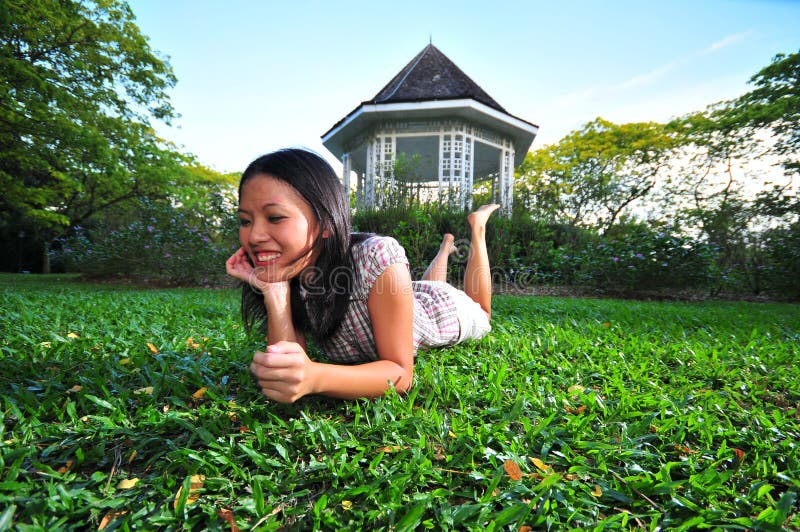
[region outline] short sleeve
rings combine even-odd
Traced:
[[[374,284],[378,277],[390,266],[397,264],[409,265],[405,251],[401,245],[392,237],[373,237],[363,243],[364,258],[363,283],[368,292]]]

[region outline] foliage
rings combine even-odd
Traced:
[[[712,247],[681,235],[677,228],[666,227],[652,228],[642,224],[630,224],[625,226],[616,226],[612,234],[605,234],[605,238],[589,242],[583,247],[572,250],[562,248],[553,252],[556,257],[556,266],[562,279],[569,284],[592,286],[613,293],[625,293],[673,288],[695,288],[708,289],[716,285],[715,272],[715,251]]]
[[[800,52],[791,54],[777,54],[769,65],[760,70],[749,82],[756,88],[730,103],[724,111],[730,121],[756,127],[768,128],[775,136],[774,152],[786,158],[781,163],[788,174],[800,174],[800,160],[797,156],[800,151]]]
[[[470,246],[470,231],[466,220],[467,212],[457,208],[442,208],[436,205],[419,203],[409,207],[398,207],[356,211],[352,221],[356,230],[392,236],[405,248],[415,278],[419,279],[437,252],[444,233],[451,233],[455,236],[456,253],[451,255],[449,267],[449,281],[458,284],[462,279]],[[516,211],[512,218],[494,217],[487,228],[487,245],[492,262],[492,269],[495,280],[501,284],[511,283],[527,285],[532,283],[541,284],[549,279],[550,252],[555,236],[548,224],[534,220],[525,211]]]
[[[0,201],[3,223],[21,222],[28,233],[46,246],[71,226],[82,224],[98,212],[140,196],[162,196],[186,159],[157,138],[149,124],[151,118],[168,121],[174,114],[166,93],[176,82],[169,64],[155,55],[134,22],[134,16],[126,3],[116,0],[8,1],[0,3],[0,102],[0,187],[4,192]]]
[[[245,335],[238,323],[238,296],[234,290],[130,290],[76,283],[51,276],[0,276],[2,316],[0,323],[0,520],[4,527],[22,529],[165,529],[512,530],[740,529],[773,530],[800,528],[797,500],[800,483],[798,441],[800,310],[796,305],[732,303],[637,303],[607,300],[499,297],[494,301],[493,332],[479,343],[419,354],[414,389],[404,398],[391,393],[374,401],[343,402],[310,397],[288,407],[265,400],[253,384],[246,366],[262,339]]]
[[[137,217],[111,230],[108,219],[85,228],[78,225],[71,234],[59,241],[58,249],[53,252],[54,262],[62,264],[67,271],[83,273],[91,277],[118,278],[136,282],[141,280],[176,285],[197,285],[220,284],[225,282],[225,262],[238,246],[236,239],[236,221],[229,203],[220,195],[210,195],[201,210],[196,200],[192,208],[178,207],[162,201],[143,200],[136,210]]]
[[[527,155],[519,174],[519,189],[530,191],[525,196],[535,201],[530,207],[536,212],[554,216],[549,219],[574,225],[593,226],[605,230],[612,226],[629,205],[648,194],[654,187],[676,141],[660,123],[634,123],[618,125],[598,118],[579,130],[568,135],[555,145],[547,146]]]
[[[763,248],[763,261],[758,266],[763,288],[766,292],[788,299],[796,300],[800,299],[800,223],[796,223],[791,226],[772,229],[765,232]]]

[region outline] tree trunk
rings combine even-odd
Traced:
[[[47,274],[51,273],[50,270],[50,260],[49,256],[50,246],[49,242],[43,240],[42,245],[42,258],[41,256],[42,272],[43,274]]]

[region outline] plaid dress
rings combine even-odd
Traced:
[[[409,264],[404,250],[394,238],[374,236],[352,247],[354,265],[358,270],[350,303],[339,329],[320,346],[327,358],[336,363],[362,363],[379,359],[367,306],[369,293],[377,278],[390,266],[397,264]],[[412,281],[414,301],[413,310],[413,342],[415,353],[420,348],[454,345],[458,341],[460,329],[455,303],[450,293],[456,289],[445,282],[429,281]]]

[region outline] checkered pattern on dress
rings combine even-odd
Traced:
[[[331,361],[341,363],[359,363],[379,360],[367,304],[369,293],[378,277],[390,266],[397,264],[409,265],[404,249],[394,238],[374,236],[352,247],[353,263],[359,273],[355,278],[351,300],[338,331],[320,346],[325,354]],[[444,282],[417,281],[412,283],[414,294],[414,345],[415,355],[418,348],[452,345],[458,340],[460,330],[454,302],[450,294],[455,288]]]

